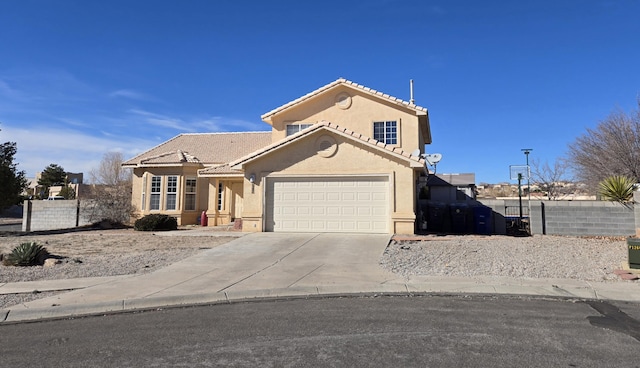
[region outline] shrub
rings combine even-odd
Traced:
[[[44,264],[44,261],[49,255],[48,251],[42,246],[35,242],[26,242],[21,244],[13,249],[11,253],[7,255],[5,262],[7,265],[20,266],[32,266]]]
[[[143,217],[135,221],[134,226],[134,230],[143,231],[158,231],[177,230],[177,219],[173,217],[167,215],[161,214],[151,214]]]
[[[635,189],[635,181],[629,177],[623,176],[610,176],[599,183],[599,193],[604,200],[615,201],[623,203],[633,202],[633,193]]]

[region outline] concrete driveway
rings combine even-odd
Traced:
[[[189,295],[220,293],[235,293],[250,292],[253,296],[259,290],[268,295],[268,290],[312,288],[340,286],[343,290],[352,288],[355,292],[369,289],[399,278],[379,267],[378,262],[390,239],[390,235],[297,233],[252,233],[215,248],[206,251],[149,274],[110,280],[105,283],[26,303],[22,307],[27,308],[45,308],[102,303],[132,299],[158,298],[169,299],[173,297],[179,299]],[[206,241],[204,237],[202,246],[206,248]]]

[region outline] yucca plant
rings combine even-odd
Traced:
[[[49,255],[48,251],[42,246],[35,242],[25,242],[14,248],[11,253],[7,255],[6,260],[7,264],[15,266],[33,266],[42,264]]]
[[[599,183],[599,193],[604,200],[619,202],[625,204],[633,201],[633,193],[636,185],[635,180],[625,176],[614,175],[604,179],[603,181]]]

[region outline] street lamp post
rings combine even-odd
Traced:
[[[529,159],[529,155],[533,149],[529,148],[521,149],[521,151],[525,154],[526,158],[527,174],[527,183],[528,199],[530,203],[530,176]]]

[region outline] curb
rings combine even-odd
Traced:
[[[276,289],[230,291],[160,297],[139,298],[92,303],[29,309],[10,309],[0,310],[0,325],[92,316],[98,315],[133,312],[149,310],[205,305],[227,304],[244,302],[309,298],[351,297],[396,295],[397,296],[438,295],[456,296],[465,295],[519,297],[534,297],[585,300],[608,300],[640,303],[640,293],[633,298],[619,299],[620,291],[611,293],[591,287],[580,285],[574,285],[561,287],[556,285],[534,286],[518,285],[462,284],[458,282],[440,283],[404,284],[384,284],[366,285],[358,287],[333,286],[299,287]]]

